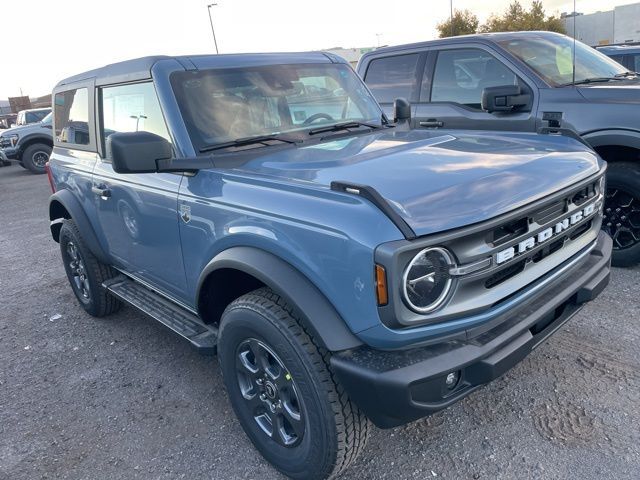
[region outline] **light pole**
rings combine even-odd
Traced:
[[[377,38],[377,47],[380,47],[381,45],[380,38],[382,35],[381,33],[377,33],[375,34]]]
[[[453,16],[453,0],[450,0],[450,21],[451,37],[455,36],[454,35]]]
[[[136,120],[136,130],[135,130],[137,133],[139,126],[139,120],[142,119],[147,119],[147,116],[146,116],[142,114],[138,115],[131,115],[130,118]]]
[[[207,5],[210,22],[211,26],[214,43],[216,51],[216,55],[217,54],[219,53],[215,34],[211,13],[211,7],[219,5],[217,3],[213,3]]]

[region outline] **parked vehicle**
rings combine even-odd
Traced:
[[[53,144],[52,133],[52,115],[50,112],[42,121],[12,128],[0,133],[0,161],[8,164],[12,161],[17,161],[22,167],[39,174],[45,173],[45,166],[50,156]]]
[[[14,125],[17,119],[17,115],[15,114],[2,114],[4,115],[0,115],[0,129],[5,129],[12,128],[12,125]]]
[[[606,55],[621,64],[629,70],[635,72],[640,72],[640,45],[612,45],[610,46],[597,47],[598,51]]]
[[[620,266],[630,266],[640,262],[640,124],[637,119],[640,100],[640,79],[637,75],[590,47],[576,41],[576,70],[573,78],[573,38],[550,32],[513,32],[463,36],[379,49],[364,55],[358,65],[357,70],[388,114],[391,110],[393,100],[399,96],[406,97],[413,105],[413,127],[420,129],[468,129],[502,131],[527,131],[568,129],[578,134],[603,158],[609,162],[607,195],[604,227],[614,240],[613,264]]]
[[[51,108],[38,108],[36,109],[28,109],[19,111],[17,115],[16,126],[21,126],[40,122],[51,112]]]
[[[612,240],[601,228],[606,163],[585,145],[571,137],[512,132],[494,133],[418,131],[407,128],[411,111],[398,100],[393,126],[348,63],[336,56],[321,53],[147,57],[116,64],[65,79],[55,87],[54,146],[48,168],[53,193],[49,206],[52,237],[58,242],[70,285],[81,306],[92,316],[106,316],[128,302],[207,352],[217,352],[229,399],[244,430],[261,454],[285,475],[301,479],[326,478],[344,471],[365,445],[371,421],[382,429],[397,426],[430,414],[456,402],[515,365],[604,289],[609,279]]]

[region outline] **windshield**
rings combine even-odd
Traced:
[[[558,34],[552,37],[538,37],[497,41],[502,47],[523,61],[552,86],[570,85],[573,80],[573,39]],[[626,73],[627,69],[605,55],[590,47],[580,42],[575,42],[575,55],[576,59],[575,74],[575,82],[581,82],[588,79],[597,79],[610,78],[616,75]]]
[[[171,74],[171,83],[182,113],[195,145],[199,150],[208,146],[256,136],[284,134],[294,132],[351,121],[372,123],[380,125],[382,121],[382,111],[353,70],[345,64],[305,64],[301,65],[275,65],[226,69],[178,72]]]

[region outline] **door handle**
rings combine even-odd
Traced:
[[[423,127],[443,127],[444,123],[435,119],[427,119],[429,120],[419,122],[419,125]]]
[[[92,192],[98,196],[99,196],[104,200],[105,200],[111,197],[111,191],[106,185],[102,184],[100,184],[100,185],[92,187]]]

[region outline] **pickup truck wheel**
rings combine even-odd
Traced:
[[[118,310],[122,304],[118,300],[107,292],[102,283],[116,275],[115,270],[109,266],[100,263],[83,242],[79,229],[73,220],[64,220],[60,233],[59,240],[64,267],[69,281],[73,291],[83,308],[91,315],[97,317],[105,316]]]
[[[23,166],[32,172],[32,173],[41,174],[45,173],[45,166],[51,154],[51,147],[45,144],[33,144],[25,149],[22,155],[22,160]]]
[[[335,476],[344,471],[365,446],[369,428],[369,421],[348,398],[329,368],[329,353],[318,346],[296,319],[290,307],[277,295],[267,288],[262,288],[237,299],[228,306],[223,315],[219,332],[218,355],[224,380],[232,406],[244,430],[260,453],[281,472],[294,479],[322,479]]]
[[[604,209],[603,229],[613,238],[613,248],[612,265],[620,267],[627,267],[632,266],[640,262],[640,170],[636,164],[622,162],[610,163],[607,175],[607,188]]]

